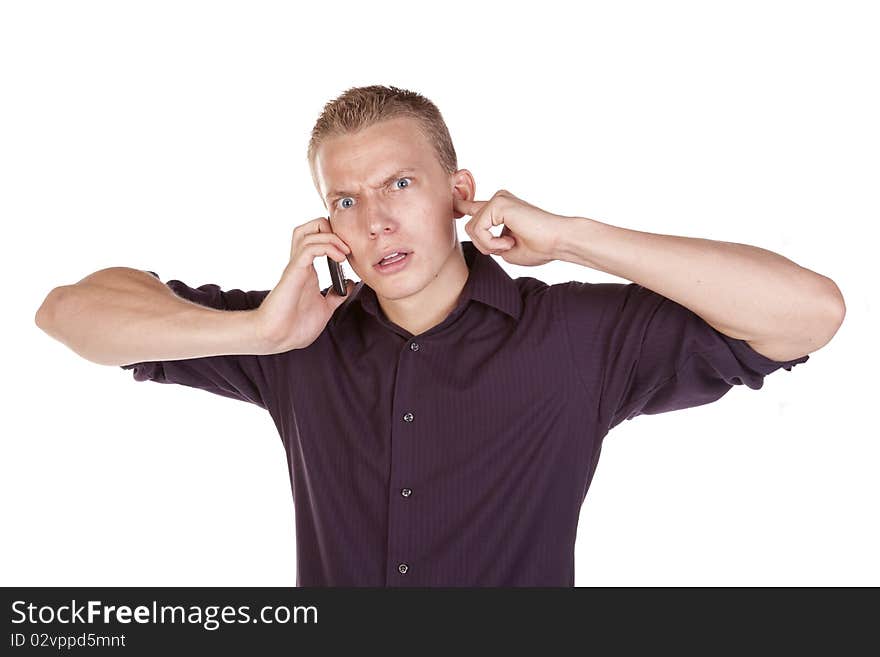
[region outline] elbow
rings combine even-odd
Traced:
[[[51,290],[35,313],[34,319],[35,323],[41,330],[46,331],[50,325],[56,313],[56,309],[59,302],[59,298],[62,294],[66,286],[60,286]]]
[[[835,332],[842,324],[844,320],[846,312],[846,307],[844,298],[840,289],[834,281],[829,278],[828,281],[830,292],[829,296],[832,321],[835,325]]]
[[[839,288],[833,280],[828,279],[828,288],[826,310],[822,321],[817,320],[817,328],[814,329],[813,336],[813,340],[814,344],[818,344],[820,348],[828,344],[838,331],[842,325],[846,314],[846,307],[843,295]]]

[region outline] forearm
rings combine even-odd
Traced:
[[[774,252],[744,244],[651,233],[627,229],[580,217],[574,217],[566,225],[559,243],[559,259],[593,268],[642,285],[688,308],[722,333],[743,340],[761,340],[794,334],[811,336],[832,335],[833,318],[840,316],[843,300],[839,289],[831,279],[803,267]]]
[[[95,273],[73,285],[59,287],[52,291],[36,315],[36,322],[43,331],[66,345],[83,358],[103,365],[120,365],[153,360],[174,360],[224,354],[261,353],[262,345],[256,335],[252,311],[228,311],[205,307],[181,298],[160,281],[143,271],[127,268],[111,268]]]

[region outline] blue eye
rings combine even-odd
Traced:
[[[403,180],[411,181],[412,179],[408,177],[398,178],[395,182],[399,182]],[[344,197],[338,200],[337,203],[341,203],[346,200],[352,197]],[[410,184],[406,184],[403,188],[397,187],[397,190],[408,188]],[[343,207],[343,209],[347,209],[352,206],[348,205]]]

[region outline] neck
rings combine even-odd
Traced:
[[[405,329],[414,335],[420,334],[441,323],[455,307],[467,280],[469,272],[460,242],[456,243],[437,275],[422,289],[410,295],[397,299],[390,299],[377,295],[378,302],[387,318],[392,322]]]

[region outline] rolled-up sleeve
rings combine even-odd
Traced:
[[[573,365],[580,369],[581,379],[596,388],[592,397],[598,404],[598,422],[608,431],[625,419],[630,420],[642,414],[656,414],[703,405],[718,400],[736,384],[760,390],[765,376],[781,368],[790,371],[793,366],[808,361],[809,354],[787,361],[774,361],[754,350],[747,342],[721,333],[692,311],[678,303],[636,283],[585,283],[573,281],[564,284],[563,309],[573,354]]]
[[[264,356],[234,354],[174,360],[149,361],[120,365],[123,370],[132,370],[134,381],[152,381],[165,384],[177,384],[200,389],[215,394],[251,403],[267,409],[270,397],[270,377],[268,373],[268,361]],[[180,297],[201,305],[222,310],[249,310],[257,308],[270,291],[245,291],[238,289],[222,290],[217,284],[205,284],[194,288],[179,280],[173,279],[164,283]],[[148,271],[154,276],[159,279],[158,273]]]

